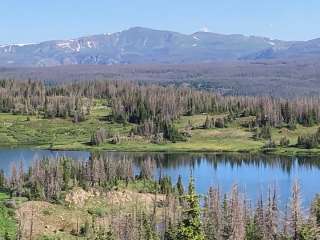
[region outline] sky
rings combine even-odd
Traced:
[[[206,30],[218,33],[264,36],[284,40],[307,40],[320,37],[320,0],[314,0],[192,0],[74,0],[0,0],[0,44],[27,43],[35,43],[48,40],[74,38],[87,35],[116,32],[137,26],[166,30],[170,30],[188,34],[201,30]]]

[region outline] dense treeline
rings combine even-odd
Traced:
[[[71,91],[65,91],[63,87],[57,88],[45,86],[42,82],[38,81],[17,82],[12,80],[2,80],[0,83],[0,111],[5,113],[9,112],[15,114],[38,115],[42,115],[47,118],[62,117],[66,118],[71,116],[77,122],[85,119],[85,115],[90,114],[90,106],[91,104],[90,99],[85,98],[78,94],[76,87]]]
[[[90,239],[152,239],[179,240],[202,239],[237,240],[250,239],[254,240],[285,239],[299,240],[316,239],[320,238],[320,199],[318,195],[313,202],[308,214],[302,210],[299,183],[293,183],[291,199],[285,208],[280,207],[276,189],[271,187],[266,198],[259,197],[256,203],[251,202],[234,186],[229,194],[224,194],[217,188],[210,188],[209,192],[202,198],[204,203],[200,205],[200,197],[196,192],[193,178],[191,178],[187,191],[185,191],[180,176],[176,184],[172,183],[170,178],[161,175],[158,180],[154,180],[156,163],[154,159],[150,158],[142,159],[139,172],[135,174],[132,162],[125,158],[119,161],[115,161],[102,155],[97,155],[86,161],[76,161],[66,158],[36,160],[28,170],[24,172],[22,164],[17,167],[13,165],[10,177],[4,177],[1,171],[1,187],[9,190],[12,196],[25,196],[32,200],[44,200],[59,203],[63,202],[63,192],[71,190],[75,187],[80,187],[86,190],[97,189],[102,192],[108,192],[121,181],[127,183],[141,180],[153,182],[150,191],[154,196],[153,211],[145,211],[133,206],[129,213],[119,212],[111,218],[115,220],[109,225],[104,225],[93,220],[87,221],[79,228],[69,233],[78,236],[86,237]],[[165,200],[160,206],[156,201],[158,194],[166,195]]]
[[[272,126],[291,125],[298,123],[309,126],[319,122],[320,116],[320,112],[319,107],[320,99],[316,97],[291,100],[277,99],[270,97],[227,96],[223,96],[211,92],[194,90],[186,87],[175,88],[170,86],[166,87],[154,86],[142,86],[131,84],[128,86],[124,85],[119,87],[116,95],[112,96],[112,106],[115,119],[136,123],[142,123],[147,120],[156,120],[156,122],[174,119],[182,115],[191,115],[205,113],[228,113],[230,117],[247,116],[251,115],[256,117],[256,121],[259,126],[263,126],[268,125]]]
[[[222,113],[227,114],[227,118],[209,119],[204,123],[205,128],[218,127],[224,127],[227,122],[242,116],[255,116],[254,120],[250,123],[250,127],[275,127],[286,126],[292,130],[297,123],[307,126],[311,126],[320,122],[320,97],[309,97],[289,100],[278,98],[269,97],[223,96],[214,92],[197,90],[184,86],[178,87],[172,86],[144,85],[132,82],[118,81],[91,81],[68,84],[56,84],[46,85],[39,81],[20,82],[11,80],[1,80],[0,85],[0,112],[10,112],[14,114],[29,114],[38,115],[48,118],[56,117],[73,118],[74,122],[83,121],[90,112],[95,99],[104,99],[112,111],[112,118],[114,122],[124,123],[128,122],[137,124],[137,128],[132,132],[140,135],[155,136],[156,142],[163,137],[172,141],[184,140],[186,138],[175,130],[171,122],[183,115],[188,115],[214,113]],[[261,133],[263,139],[265,134]]]

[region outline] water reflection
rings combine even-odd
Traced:
[[[116,160],[124,158],[130,159],[138,165],[139,163],[147,158],[151,158],[155,161],[158,168],[169,169],[179,169],[183,166],[193,168],[201,166],[205,161],[212,169],[216,169],[222,165],[227,166],[232,169],[242,167],[269,168],[273,168],[280,169],[288,174],[289,174],[297,167],[306,169],[320,169],[320,158],[309,156],[290,157],[261,154],[237,153],[212,153],[208,154],[196,153],[130,153],[108,152],[97,152],[91,154],[94,156],[102,155],[105,157],[112,158]]]
[[[274,156],[262,154],[251,154],[243,153],[239,154],[227,153],[162,153],[132,153],[110,152],[99,152],[91,153],[84,151],[54,151],[22,149],[2,149],[0,152],[0,168],[4,169],[8,175],[10,171],[10,165],[14,162],[22,160],[26,168],[34,159],[46,157],[66,156],[74,159],[87,161],[90,158],[103,158],[113,161],[118,161],[122,160],[131,161],[134,167],[134,171],[138,172],[147,159],[150,165],[150,160],[156,166],[155,177],[159,177],[159,175],[169,175],[175,184],[180,174],[186,187],[191,171],[196,180],[197,191],[201,193],[206,193],[210,186],[219,186],[222,192],[226,192],[230,190],[233,184],[238,184],[240,189],[247,194],[250,199],[254,200],[262,193],[267,193],[267,190],[270,185],[275,185],[280,193],[280,201],[286,202],[290,196],[290,190],[295,179],[298,179],[301,185],[303,197],[305,204],[309,203],[316,193],[320,192],[320,187],[318,183],[320,176],[320,159],[316,157],[292,157]]]
[[[175,183],[180,174],[186,187],[191,171],[196,179],[196,186],[199,193],[206,193],[210,186],[219,186],[223,193],[230,190],[234,184],[238,184],[241,191],[245,193],[254,202],[261,194],[265,196],[270,186],[275,186],[279,193],[280,203],[285,204],[290,197],[292,185],[296,179],[300,182],[302,190],[304,205],[309,204],[315,195],[320,192],[320,186],[317,184],[320,177],[320,162],[318,157],[292,157],[274,156],[262,154],[251,154],[243,153],[239,154],[229,153],[206,154],[198,153],[102,153],[95,154],[104,154],[116,160],[123,158],[131,159],[137,169],[146,158],[150,158],[155,162],[157,169],[156,176],[163,175],[169,175]]]

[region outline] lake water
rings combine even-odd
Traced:
[[[222,192],[226,192],[230,191],[233,185],[237,184],[242,192],[244,192],[249,199],[253,201],[259,196],[267,193],[268,187],[275,186],[279,194],[280,203],[284,204],[289,198],[293,181],[298,180],[301,186],[303,201],[303,205],[307,206],[318,192],[320,194],[320,158],[306,157],[285,157],[271,156],[260,154],[223,154],[177,153],[134,153],[102,152],[115,161],[124,157],[132,160],[138,170],[141,161],[148,158],[153,159],[157,167],[155,175],[169,175],[175,184],[180,174],[186,187],[191,171],[196,180],[196,188],[199,193],[206,193],[210,186],[219,186]],[[4,170],[6,174],[10,174],[10,168],[13,163],[23,162],[26,169],[33,160],[45,157],[67,156],[79,160],[88,160],[92,153],[84,151],[57,151],[43,150],[21,149],[0,149],[0,168]]]

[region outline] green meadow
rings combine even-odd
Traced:
[[[51,149],[76,150],[103,150],[126,151],[148,151],[187,152],[191,151],[198,152],[251,152],[266,151],[263,147],[265,144],[266,140],[253,138],[253,132],[242,126],[243,122],[248,120],[249,117],[239,118],[228,124],[227,128],[203,129],[201,127],[205,121],[207,115],[182,116],[181,118],[175,121],[175,127],[182,131],[190,124],[193,126],[191,132],[192,136],[186,142],[167,142],[160,144],[153,144],[149,139],[137,136],[133,137],[128,137],[131,130],[135,126],[132,124],[119,124],[108,120],[111,113],[110,109],[99,102],[97,102],[90,115],[85,121],[78,123],[73,123],[72,119],[63,119],[59,118],[49,119],[45,119],[41,116],[32,116],[5,114],[0,114],[0,147],[27,147]],[[279,147],[268,151],[273,153],[289,155],[298,154],[316,154],[320,153],[320,148],[308,150],[295,147],[299,135],[311,134],[317,130],[318,126],[309,127],[305,127],[298,125],[295,130],[290,130],[286,128],[272,128],[272,139],[278,144],[281,137],[286,136],[290,141],[290,146],[285,148]],[[101,127],[112,133],[120,133],[121,139],[120,144],[104,143],[98,146],[89,145],[91,134]],[[221,117],[224,115],[214,116]]]

